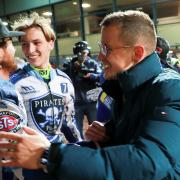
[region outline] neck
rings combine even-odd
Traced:
[[[42,69],[42,68],[33,67],[31,64],[31,66],[34,70],[38,72],[43,79],[49,80],[50,78],[50,71],[51,67],[49,63],[48,67]]]
[[[45,70],[49,68],[50,68],[51,65],[49,64],[47,64],[47,66],[40,67],[36,67],[30,64],[30,65],[33,69],[40,70]]]

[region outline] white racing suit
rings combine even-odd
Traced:
[[[27,118],[25,108],[23,104],[22,98],[20,94],[16,91],[15,87],[11,82],[4,80],[0,78],[0,131],[3,131],[17,133],[22,133],[22,126],[26,125],[27,123]],[[17,177],[21,180],[23,179],[21,169],[19,168],[13,168],[8,170],[8,172],[13,171]],[[9,168],[6,168],[6,172],[8,169]],[[0,179],[3,179],[1,176]],[[1,175],[2,177],[2,173],[0,173]]]
[[[57,142],[61,142],[65,143],[70,142],[75,142],[80,140],[80,136],[75,124],[74,113],[74,88],[70,79],[66,74],[59,70],[51,68],[50,75],[50,80],[48,83],[44,81],[44,79],[28,64],[23,67],[23,68],[16,71],[11,77],[11,81],[16,87],[22,96],[24,104],[26,109],[28,122],[28,126],[42,133],[53,143]]]

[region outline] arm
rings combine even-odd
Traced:
[[[90,66],[89,69],[90,67],[94,70],[92,72],[92,70],[87,73],[82,77],[89,79],[90,79],[96,82],[100,82],[100,78],[102,75],[102,69],[98,63],[93,59],[92,58],[90,62]],[[92,68],[91,66],[92,66],[94,67]]]
[[[69,93],[68,94],[65,98],[66,98],[64,112],[64,117],[62,125],[61,130],[65,135],[67,139],[70,143],[74,143],[74,142],[82,140],[79,132],[76,126],[75,119],[74,114],[75,116],[74,103],[75,96],[74,93],[74,88],[72,84],[73,83],[69,83],[68,89]]]
[[[58,176],[65,179],[73,179],[74,175],[78,179],[85,177],[90,180],[93,179],[136,179],[163,179],[164,177],[168,177],[168,173],[171,173],[170,179],[178,179],[179,177],[176,171],[178,172],[179,156],[180,147],[179,143],[180,133],[180,129],[178,123],[180,115],[180,111],[171,107],[161,107],[163,108],[158,110],[164,112],[168,112],[168,119],[161,117],[156,116],[151,119],[145,119],[149,122],[144,126],[144,132],[140,133],[138,139],[133,144],[117,145],[100,149],[94,150],[89,148],[76,146],[72,145],[62,145],[54,147],[51,153],[51,156],[57,152],[56,157],[58,157],[60,163],[56,166],[57,162],[50,158],[51,164],[54,164],[55,169],[52,169],[52,172]]]

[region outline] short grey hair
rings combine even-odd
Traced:
[[[155,27],[153,22],[147,14],[143,12],[139,11],[132,10],[129,10],[125,11],[120,11],[112,13],[106,16],[105,17],[100,24],[101,27],[106,27],[112,25],[118,26],[120,30],[120,35],[125,46],[126,45],[132,45],[132,46],[136,44],[136,42],[143,42],[148,53],[152,53],[155,50],[156,46],[156,32]]]

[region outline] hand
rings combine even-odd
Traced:
[[[81,69],[81,64],[77,61],[74,62],[74,67],[79,70]]]
[[[92,124],[88,126],[88,128],[85,133],[84,136],[86,141],[87,140],[91,140],[95,142],[102,142],[107,140],[108,138],[108,136],[106,134],[106,129],[103,123],[97,121],[93,121],[93,123]]]
[[[86,78],[90,78],[91,74],[92,73],[88,73],[82,77]]]
[[[16,167],[20,167],[30,169],[38,169],[43,167],[40,163],[40,158],[44,151],[44,150],[50,146],[50,142],[47,140],[45,136],[32,129],[27,127],[23,127],[24,132],[23,134],[19,134],[6,132],[0,132],[0,138],[11,140],[13,141],[7,142],[0,141],[0,157],[5,159],[0,161],[0,166],[10,167],[12,166]],[[4,151],[5,148],[9,150]]]

